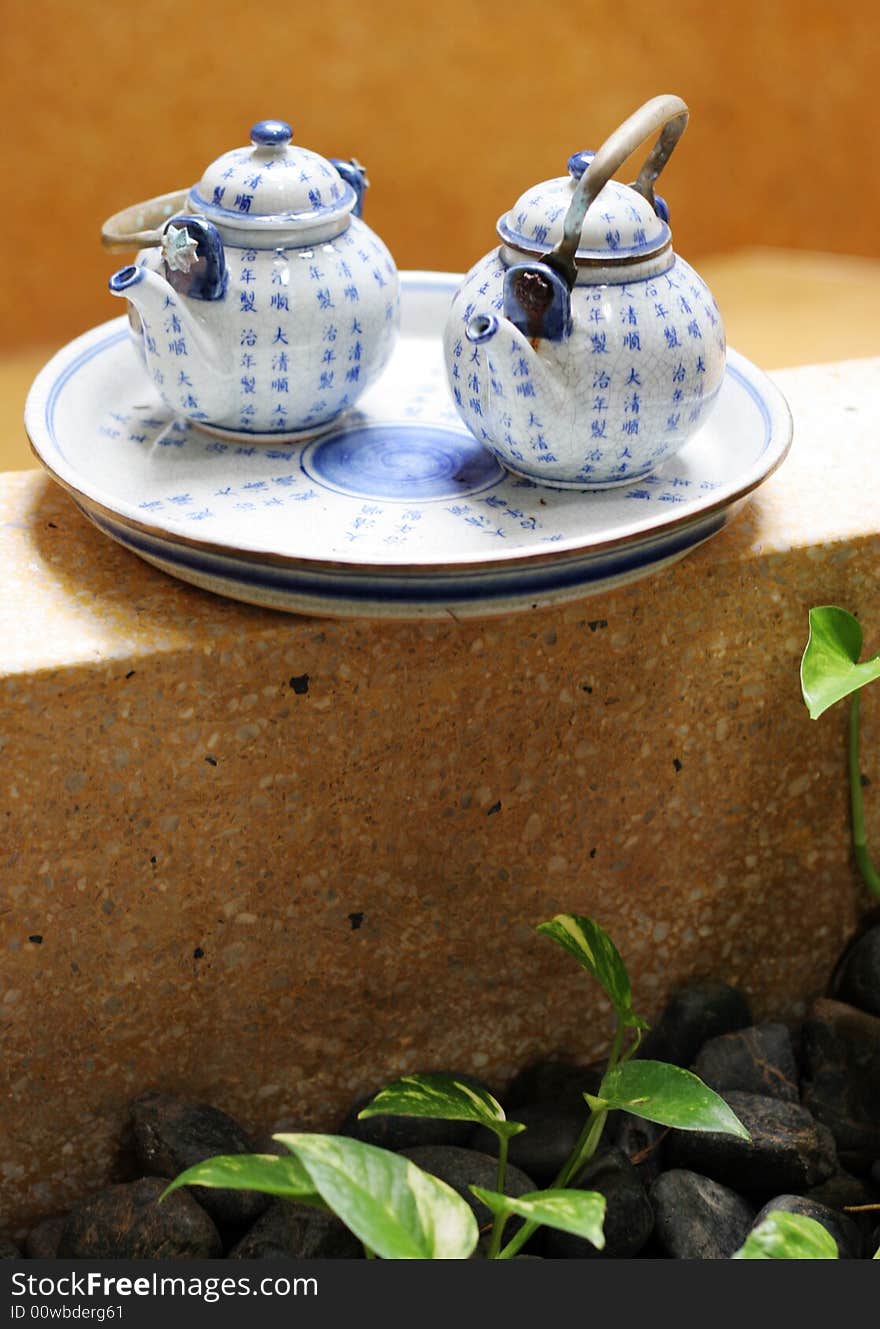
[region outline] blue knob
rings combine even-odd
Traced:
[[[573,154],[568,160],[567,166],[570,174],[576,179],[580,179],[583,176],[595,155],[594,151],[583,150]]]
[[[250,134],[250,142],[256,146],[284,146],[292,140],[292,129],[288,123],[280,120],[267,119],[259,122],[252,127]]]

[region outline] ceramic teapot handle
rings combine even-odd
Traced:
[[[188,194],[188,190],[179,190],[131,206],[115,214],[104,222],[101,235],[103,246],[112,252],[121,252],[150,247],[161,243],[164,223],[171,217],[183,210]]]
[[[563,236],[546,260],[573,284],[576,273],[574,257],[580,243],[585,216],[597,196],[630,154],[646,139],[659,130],[659,135],[645,162],[633,187],[653,207],[655,203],[653,186],[687,125],[689,114],[688,107],[680,97],[668,94],[655,97],[641,106],[608,137],[596,153],[576,188],[563,223]]]

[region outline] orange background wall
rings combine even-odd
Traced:
[[[872,163],[876,153],[880,7],[872,0],[831,5],[812,0],[652,3],[629,0],[470,1],[321,0],[304,3],[154,0],[134,4],[92,0],[3,0],[0,111],[4,137],[4,278],[0,286],[0,348],[56,344],[119,311],[106,290],[106,278],[122,260],[101,251],[97,235],[104,216],[131,202],[190,184],[214,155],[245,140],[252,121],[269,115],[290,119],[299,141],[328,155],[359,156],[371,173],[366,219],[386,238],[401,267],[465,268],[492,245],[495,219],[532,182],[563,172],[570,151],[597,144],[636,104],[660,91],[676,91],[690,103],[693,121],[662,183],[671,207],[677,249],[688,257],[754,243],[877,255],[880,176]]]

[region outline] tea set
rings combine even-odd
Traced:
[[[572,155],[568,175],[529,188],[497,225],[501,244],[472,268],[453,299],[444,335],[446,369],[456,408],[470,431],[510,470],[545,485],[587,489],[632,482],[651,472],[685,443],[715,399],[723,377],[726,345],[718,309],[702,279],[674,253],[666,206],[654,196],[654,183],[688,122],[688,108],[678,96],[658,96],[640,107],[595,152]],[[252,127],[249,148],[233,149],[213,162],[135,262],[110,277],[110,291],[130,302],[134,335],[159,394],[173,412],[209,430],[248,436],[307,438],[331,425],[374,381],[391,356],[399,322],[399,278],[389,251],[360,217],[366,176],[357,162],[330,161],[293,143],[289,124],[268,119]],[[639,144],[658,130],[659,137],[632,187],[610,178]],[[123,234],[129,210],[105,223],[104,238],[117,246],[145,239]]]
[[[188,188],[126,208],[103,224],[104,245],[137,256],[108,280],[127,313],[65,347],[37,377],[28,400],[25,422],[38,458],[100,529],[168,573],[225,595],[296,612],[405,617],[502,613],[569,599],[655,571],[720,530],[788,452],[792,424],[779,390],[742,356],[726,348],[721,314],[704,281],[673,251],[668,209],[654,185],[689,121],[685,102],[667,94],[646,102],[595,151],[574,152],[565,175],[534,185],[498,220],[498,244],[462,277],[439,273],[399,273],[385,244],[362,218],[368,176],[358,160],[328,159],[295,143],[288,123],[265,119],[252,127],[249,145],[225,152]],[[628,157],[649,139],[654,141],[633,185],[612,179]]]

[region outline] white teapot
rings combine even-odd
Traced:
[[[362,197],[368,180],[357,161],[330,160],[292,144],[289,124],[267,119],[251,129],[251,146],[230,151],[210,165],[194,188],[127,208],[104,224],[103,242],[115,250],[144,246],[135,261],[110,277],[110,292],[129,300],[134,336],[158,391],[172,411],[216,432],[270,439],[308,437],[330,426],[378,376],[392,353],[399,321],[399,279],[386,245],[360,220]]]
[[[724,327],[716,304],[704,281],[673,251],[666,204],[654,194],[654,183],[688,122],[688,108],[680,98],[666,95],[647,102],[619,127],[596,153],[579,152],[569,160],[569,175],[532,187],[497,224],[502,243],[469,272],[453,300],[443,340],[447,371],[457,411],[473,434],[511,471],[547,486],[594,490],[629,483],[650,473],[685,444],[713,404],[725,373]],[[633,186],[621,185],[610,178],[640,142],[660,129],[659,137]]]

